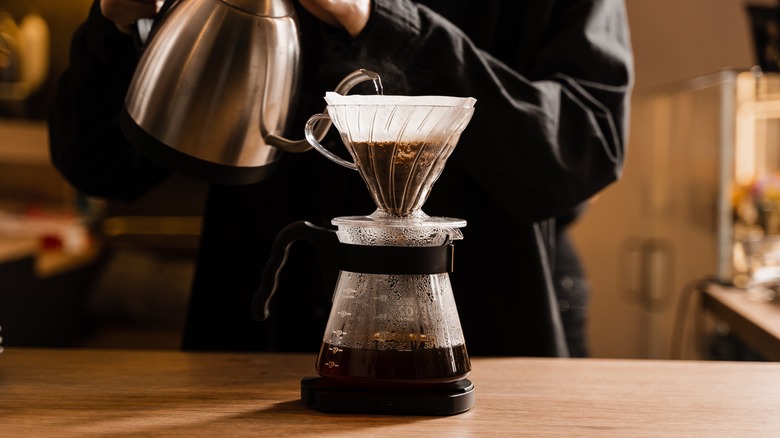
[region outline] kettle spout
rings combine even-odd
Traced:
[[[364,69],[359,69],[351,73],[341,80],[334,91],[339,94],[347,94],[352,88],[361,83],[369,81],[373,82],[378,94],[383,94],[383,89],[380,77],[378,73]],[[293,141],[278,135],[270,134],[263,138],[267,144],[273,146],[286,152],[297,153],[306,152],[312,148],[309,142],[305,139]],[[328,118],[319,122],[312,132],[318,141],[322,141],[332,124]],[[325,109],[322,113],[326,113]]]

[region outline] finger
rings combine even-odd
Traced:
[[[354,37],[362,31],[368,20],[371,8],[371,0],[301,0],[301,4],[320,20],[328,24],[344,28],[348,33]]]
[[[320,3],[316,0],[299,0],[300,4],[319,20],[323,22],[332,26],[338,26],[339,24],[338,20],[334,16],[334,15],[320,5]]]
[[[154,17],[157,11],[156,0],[101,0],[100,6],[102,14],[108,19],[115,23],[120,30],[126,33],[130,33],[131,25],[135,23],[138,19]]]

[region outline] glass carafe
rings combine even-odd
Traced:
[[[366,387],[437,384],[455,381],[467,377],[471,368],[448,274],[451,264],[452,241],[462,239],[459,228],[466,222],[458,219],[433,218],[423,221],[398,221],[378,220],[368,217],[340,217],[333,220],[341,247],[355,251],[356,267],[342,266],[333,299],[333,304],[316,365],[318,375],[351,385]],[[399,258],[410,266],[398,266]]]

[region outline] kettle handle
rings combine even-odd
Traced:
[[[338,250],[338,240],[335,229],[321,227],[306,221],[298,221],[288,225],[279,232],[274,241],[271,255],[264,267],[260,285],[254,296],[252,306],[252,316],[259,321],[265,321],[270,315],[270,302],[277,291],[279,276],[287,260],[290,247],[298,240],[306,240],[313,244],[318,253],[323,277],[326,284],[332,288],[335,287],[338,266],[333,263],[329,266],[328,261],[335,262],[338,258],[333,256]],[[324,256],[324,252],[328,252],[328,256]]]
[[[334,91],[340,94],[346,94],[355,86],[364,82],[371,81],[377,84],[377,90],[380,86],[380,76],[375,72],[363,69],[359,69],[354,71],[341,80]],[[265,137],[266,143],[287,152],[299,153],[307,151],[312,148],[310,141],[305,138],[301,140],[293,141],[280,136],[271,134]],[[313,133],[311,135],[318,140],[321,141],[333,123],[329,119],[312,128]],[[324,110],[322,114],[328,114]]]

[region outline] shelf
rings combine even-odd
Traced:
[[[0,162],[20,164],[50,166],[50,159],[48,145],[48,130],[45,121],[0,119]]]

